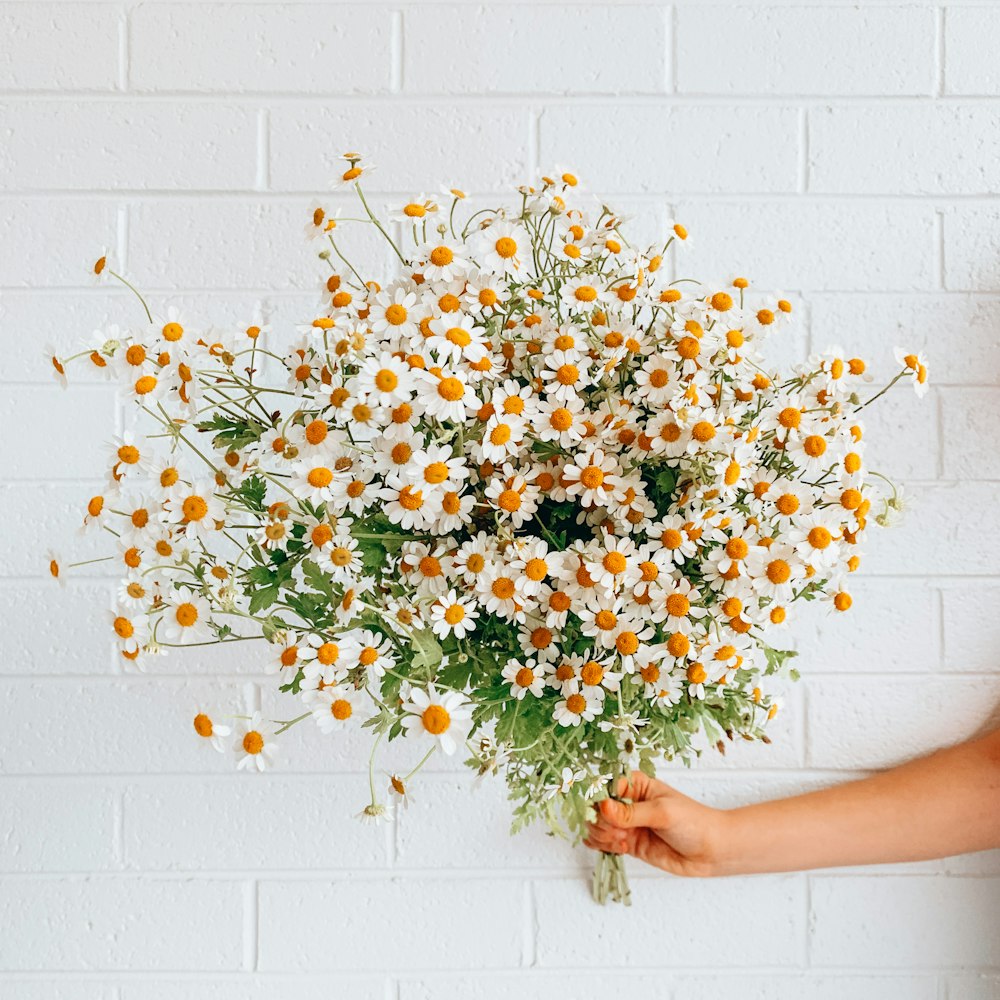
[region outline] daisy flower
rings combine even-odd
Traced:
[[[237,739],[232,746],[238,757],[237,769],[242,770],[255,770],[262,773],[273,761],[278,749],[271,728],[262,720],[261,713],[255,712],[249,720],[243,720],[237,730]]]
[[[904,372],[908,373],[915,392],[918,397],[923,397],[926,393],[929,386],[928,377],[928,368],[926,359],[922,353],[916,353],[897,347],[894,351],[894,355],[897,361],[903,366]]]
[[[419,737],[430,737],[448,755],[454,754],[460,742],[465,739],[465,731],[471,721],[472,704],[460,692],[452,691],[438,692],[432,683],[426,690],[411,688],[409,699],[402,704],[403,726],[408,736]]]
[[[459,597],[456,590],[452,589],[438,598],[431,607],[431,625],[433,633],[442,639],[452,634],[460,639],[471,633],[476,627],[475,621],[479,616],[475,601],[470,597]]]
[[[193,720],[193,727],[198,736],[206,740],[212,748],[219,752],[226,752],[227,738],[232,734],[232,727],[218,723],[209,712],[200,708],[196,713]]]
[[[529,659],[522,663],[515,659],[509,659],[502,672],[503,679],[509,683],[511,694],[520,701],[529,693],[536,698],[541,698],[544,690],[544,671],[540,670],[534,660]]]
[[[352,685],[339,684],[331,686],[326,686],[319,690],[309,692],[308,702],[312,716],[316,721],[322,733],[327,734],[344,727],[354,714],[357,697],[356,689]]]
[[[530,240],[526,230],[520,224],[503,219],[497,218],[476,233],[472,244],[482,270],[492,274],[516,276],[522,271],[526,257],[530,252]]]
[[[564,691],[564,697],[558,701],[553,710],[553,717],[556,723],[563,727],[575,727],[584,722],[591,722],[604,711],[604,700],[601,688],[596,688],[577,689],[575,682],[568,691]]]
[[[474,267],[464,245],[430,241],[419,246],[414,250],[414,260],[421,268],[425,277],[429,280],[450,282],[467,274]]]
[[[181,587],[164,596],[164,609],[156,630],[157,639],[173,644],[183,645],[207,640],[211,635],[211,610],[207,600],[189,589]]]
[[[382,677],[386,671],[392,669],[396,663],[391,640],[381,634],[368,629],[355,629],[342,636],[341,651],[346,663],[363,667],[370,678],[376,680]]]

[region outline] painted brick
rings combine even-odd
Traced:
[[[1000,510],[996,507],[1000,494],[1000,484],[985,482],[942,482],[907,489],[906,498],[908,506],[900,523],[887,530],[873,530],[866,540],[865,572],[879,574],[932,575],[995,574],[996,567],[992,552],[981,542],[984,535],[1000,529]],[[956,511],[977,511],[977,518],[956,517]]]
[[[134,677],[128,680],[94,683],[77,679],[7,682],[0,689],[0,702],[8,719],[47,719],[46,726],[20,727],[15,741],[7,732],[0,737],[0,771],[7,774],[88,773],[226,772],[234,762],[217,754],[192,733],[191,721],[200,706],[242,712],[237,685]]]
[[[451,880],[439,877],[430,881],[407,879],[369,881],[352,879],[335,882],[261,881],[259,959],[262,971],[350,971],[376,968],[386,971],[402,969],[420,970],[429,968],[484,969],[517,966],[521,963],[524,886],[517,881]],[[498,921],[489,919],[488,912],[503,913],[508,918]]]
[[[41,197],[21,200],[0,199],[0,286],[60,287],[85,285],[90,281],[92,264],[102,246],[113,242],[117,231],[117,207],[111,202],[82,200],[65,201]]]
[[[403,867],[507,869],[537,867],[578,869],[585,852],[582,848],[576,851],[565,841],[546,834],[544,824],[536,824],[515,835],[510,834],[511,808],[502,779],[486,779],[476,785],[467,773],[453,776],[419,775],[412,780],[412,801],[398,821],[396,862]],[[441,843],[448,843],[447,853],[441,853]]]
[[[943,214],[944,252],[944,286],[950,290],[992,291],[1000,286],[1000,210],[982,206],[958,206],[946,210]]]
[[[110,385],[78,386],[69,393],[56,385],[5,387],[0,398],[0,420],[9,425],[16,423],[22,427],[21,433],[4,435],[0,443],[0,464],[11,472],[4,478],[49,481],[64,479],[95,479],[104,476],[114,449],[111,444],[116,430],[116,388]]]
[[[480,8],[472,18],[465,7],[432,5],[404,10],[403,87],[405,92],[483,95],[521,93],[593,94],[654,93],[664,92],[667,51],[665,11],[657,7],[579,6],[543,6],[535,9],[530,20],[516,7],[491,6]],[[508,58],[483,58],[483,53],[494,49],[497,39],[503,39],[504,50],[517,53],[517,69]],[[455,45],[455,31],[461,31],[462,43]]]
[[[740,7],[686,4],[677,7],[678,90],[683,93],[797,95],[910,95],[931,93],[934,85],[934,12],[914,6],[861,7],[801,5],[797,7],[757,3]]]
[[[0,522],[5,526],[4,547],[0,554],[0,577],[43,576],[49,580],[49,549],[54,550],[64,565],[78,561],[105,557],[113,553],[113,546],[98,532],[92,531],[82,536],[79,531],[89,498],[101,491],[102,483],[95,482],[88,486],[53,483],[19,483],[0,486]],[[87,576],[102,575],[118,575],[117,563],[98,563],[75,571]]]
[[[849,106],[823,108],[809,112],[809,191],[842,194],[927,194],[936,195],[989,194],[996,190],[1000,180],[1000,139],[992,125],[995,116],[991,108],[980,105],[958,106],[904,104],[876,108]]]
[[[1000,94],[1000,71],[992,55],[1000,41],[1000,11],[988,6],[963,6],[951,5],[946,8],[944,42],[945,60],[944,89],[947,94],[974,94],[993,95]]]
[[[618,104],[613,107],[588,107],[575,104],[546,108],[541,120],[541,164],[548,169],[549,163],[568,163],[587,185],[604,193],[617,191],[671,193],[744,191],[752,194],[796,191],[798,183],[798,111],[786,108],[688,107]],[[619,143],[594,144],[594,135],[628,135],[629,156],[622,156]],[[664,156],[665,148],[698,148],[698,156]],[[713,142],[702,144],[707,128],[711,129]]]
[[[120,10],[119,5],[94,3],[0,3],[0,38],[5,39],[0,51],[0,90],[20,91],[31,90],[53,91],[114,90],[118,82],[118,25]]]
[[[943,453],[944,462],[943,475],[950,479],[1000,479],[1000,455],[996,447],[991,425],[1000,403],[1000,389],[952,389],[947,391],[942,408],[945,447]]]
[[[9,971],[43,970],[193,970],[216,971],[238,969],[242,958],[243,888],[238,882],[163,880],[107,876],[103,877],[38,880],[8,878],[0,880],[0,927],[4,941],[4,962]]]
[[[109,870],[119,867],[114,844],[117,792],[110,784],[89,781],[79,782],[4,779],[0,784],[4,807],[0,816],[0,872],[80,872]]]
[[[7,977],[0,979],[0,990],[6,990],[11,997],[17,1000],[118,1000],[112,984],[89,981],[46,980],[38,979],[27,980]]]
[[[4,581],[0,588],[0,634],[4,634],[4,655],[0,659],[0,674],[31,676],[50,674],[109,674],[116,668],[118,657],[108,633],[107,610],[113,607],[117,588],[112,582],[69,580],[64,590],[56,587],[50,578],[31,581]],[[29,627],[41,614],[46,625],[40,630]]]
[[[5,341],[7,364],[0,376],[0,381],[34,382],[48,386],[54,384],[54,374],[49,359],[52,353],[64,358],[79,351],[89,342],[92,332],[114,322],[122,325],[139,319],[135,304],[109,286],[99,290],[58,292],[42,291],[0,293],[0,324],[12,334]],[[106,381],[95,368],[82,360],[68,367],[68,375],[71,385],[99,383]]]
[[[675,996],[680,1000],[711,1000],[738,990],[739,1000],[843,1000],[849,996],[852,1000],[937,1000],[937,983],[933,976],[866,976],[835,973],[811,972],[805,975],[754,976],[708,977],[681,977],[677,980]]]
[[[161,779],[129,784],[124,797],[124,858],[127,868],[138,870],[273,870],[299,866],[306,857],[311,867],[321,869],[384,867],[387,863],[386,832],[360,823],[355,815],[367,800],[367,780],[361,776],[299,780],[276,776],[248,782],[235,774],[215,780]]]
[[[51,104],[20,102],[0,107],[0,121],[4,122],[6,139],[0,150],[0,174],[9,190],[82,189],[120,190],[171,189],[223,190],[253,188],[257,174],[257,132],[256,111],[243,107],[219,105],[150,104],[82,102]],[[81,145],[93,152],[81,157]]]
[[[819,673],[857,673],[867,675],[889,671],[935,673],[942,667],[938,638],[940,634],[939,593],[927,580],[889,580],[867,577],[864,559],[861,570],[848,583],[854,603],[847,613],[830,612],[829,606],[804,605],[792,629],[799,655],[794,665],[804,674],[803,686],[810,688],[812,675]]]
[[[934,282],[933,213],[927,206],[903,204],[884,206],[846,201],[839,204],[817,203],[681,203],[676,214],[692,235],[690,242],[678,250],[678,267],[687,274],[697,274],[704,280],[730,280],[735,275],[745,275],[754,286],[774,289],[791,288],[821,291],[840,290],[897,290],[925,288]]]
[[[637,955],[655,955],[657,962],[671,967],[709,965],[720,967],[756,964],[778,967],[799,966],[804,953],[805,881],[800,876],[708,881],[661,877],[634,883],[632,907],[594,907],[584,879],[539,881],[534,886],[538,918],[537,965],[581,968],[624,967],[635,964]],[[766,913],[768,919],[743,923],[740,934],[731,936],[723,950],[705,928],[713,925],[721,908],[729,912],[748,914]]]
[[[1000,721],[1000,675],[988,678],[882,677],[879,681],[879,698],[871,697],[871,681],[867,678],[842,676],[837,678],[812,678],[808,691],[809,765],[822,768],[888,767],[984,732]]]
[[[179,3],[166,5],[140,5],[131,12],[131,44],[130,83],[139,90],[323,93],[352,94],[388,90],[390,71],[390,11],[364,5],[276,4],[253,6],[245,4]]]
[[[331,982],[326,979],[291,978],[270,976],[262,977],[244,975],[224,980],[217,978],[186,979],[170,981],[144,979],[123,983],[119,988],[119,1000],[331,1000]],[[386,986],[381,978],[336,975],[336,987],[351,1000],[386,1000]]]
[[[810,958],[815,966],[846,965],[884,969],[899,968],[910,970],[949,966],[994,966],[1000,963],[1000,937],[986,930],[1000,922],[1000,879],[973,879],[936,876],[921,878],[811,877]]]
[[[742,972],[737,975],[671,976],[670,981],[676,1000],[716,1000],[719,996],[738,995],[741,1000],[841,1000],[848,995],[854,1000],[937,1000],[936,984],[933,978],[907,976],[868,978],[859,976],[814,974],[794,975],[780,973],[763,976]],[[665,1000],[665,975],[653,973],[632,973],[624,970],[612,974],[587,974],[537,971],[452,980],[431,979],[400,982],[400,1000],[550,1000],[554,996],[580,997],[624,994],[632,1000]]]
[[[1000,627],[995,610],[1000,600],[1000,585],[995,581],[983,581],[969,582],[957,580],[942,588],[944,646],[945,656],[943,665],[946,669],[991,672],[997,668],[997,650],[1000,646]]]
[[[897,370],[892,350],[898,346],[923,352],[929,361],[933,385],[992,384],[1000,383],[1000,339],[996,334],[1000,319],[1000,301],[995,296],[952,294],[930,295],[869,295],[861,294],[814,294],[810,296],[810,312],[814,350],[820,350],[836,342],[848,349],[857,349],[869,363],[869,370],[876,378],[874,385],[882,384]]]
[[[488,114],[477,108],[430,105],[396,105],[346,105],[340,108],[280,106],[271,111],[271,186],[278,191],[324,190],[346,169],[339,157],[342,151],[361,150],[376,166],[365,186],[368,191],[406,192],[408,198],[428,189],[435,197],[440,184],[454,185],[466,191],[506,191],[525,181],[528,168],[529,114],[524,109],[506,106],[490,107]]]
[[[1000,976],[994,975],[967,975],[948,978],[945,983],[945,994],[946,1000],[995,1000],[1000,994]]]
[[[863,411],[864,440],[866,444],[865,458],[866,464],[894,481],[929,481],[938,478],[943,452],[946,477],[948,458],[951,447],[946,427],[943,438],[950,444],[943,448],[942,433],[939,428],[939,409],[946,414],[955,407],[953,399],[932,388],[923,398],[916,398],[908,383],[904,382]],[[880,379],[860,394],[862,400],[872,397],[885,383]],[[894,375],[899,369],[894,363],[890,371]]]
[[[143,286],[164,289],[232,288],[253,290],[263,288],[319,290],[331,268],[317,257],[321,245],[303,241],[303,227],[310,214],[308,199],[302,198],[286,203],[249,199],[213,201],[186,199],[159,200],[136,205],[131,214],[129,250],[131,266]],[[391,249],[372,227],[347,227],[339,242],[345,255],[362,266],[366,277],[383,280],[389,271]],[[165,256],[163,246],[175,248],[175,252]],[[328,198],[325,203],[335,205],[338,199]]]

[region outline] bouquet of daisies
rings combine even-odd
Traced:
[[[762,343],[791,320],[792,304],[782,299],[751,304],[743,277],[722,288],[670,280],[667,256],[688,234],[676,223],[657,247],[634,247],[614,211],[579,203],[576,178],[567,172],[520,189],[510,206],[462,213],[463,192],[413,200],[384,222],[371,211],[360,186],[369,169],[358,154],[348,154],[340,182],[360,199],[356,218],[343,219],[316,204],[306,228],[327,268],[320,307],[297,330],[192,328],[175,309],[129,328],[104,330],[75,358],[51,360],[61,377],[69,360],[94,366],[115,381],[142,421],[113,442],[106,492],[87,503],[85,524],[107,532],[125,579],[110,623],[127,662],[187,644],[261,641],[270,648],[254,658],[302,708],[287,721],[235,716],[236,732],[206,711],[194,717],[195,732],[223,749],[233,745],[241,767],[263,769],[288,725],[313,724],[334,739],[348,727],[368,727],[376,749],[382,740],[411,740],[420,763],[435,751],[466,754],[473,770],[506,777],[517,829],[535,819],[579,839],[598,801],[635,768],[652,773],[657,761],[690,758],[729,739],[767,740],[764,727],[777,710],[775,679],[793,673],[772,636],[790,621],[796,602],[820,600],[845,613],[866,527],[886,522],[902,504],[895,488],[866,467],[861,412],[872,400],[866,363],[835,348],[782,375],[766,366]],[[345,255],[341,234],[352,225],[376,228],[398,257],[398,275],[383,288]],[[629,896],[620,858],[602,856],[593,885],[598,900]],[[373,792],[364,816],[389,819],[417,769]],[[897,374],[923,393],[927,374],[922,356],[900,352]],[[103,257],[94,272],[120,277]]]

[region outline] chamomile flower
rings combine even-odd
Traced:
[[[243,720],[237,730],[233,748],[238,758],[237,769],[262,772],[273,763],[278,750],[270,724],[265,723],[259,712],[255,712],[249,720]]]
[[[462,639],[475,629],[475,620],[480,617],[474,600],[469,597],[460,597],[453,588],[437,599],[431,606],[431,629],[439,638],[443,639],[450,635]]]
[[[312,716],[323,733],[327,734],[344,728],[354,716],[357,698],[357,691],[352,685],[338,684],[310,692],[308,702]]]
[[[164,596],[162,617],[157,621],[156,636],[159,641],[179,645],[183,645],[205,641],[211,637],[211,610],[207,600],[192,590],[182,587]]]
[[[502,672],[503,679],[509,683],[512,696],[519,700],[523,700],[526,695],[530,694],[536,698],[541,698],[544,690],[544,671],[540,669],[534,660],[528,659],[522,662],[516,659],[509,659]]]
[[[193,727],[197,735],[208,742],[211,747],[218,752],[222,753],[226,750],[228,738],[232,732],[232,727],[219,723],[211,712],[200,708],[196,713],[193,720]]]
[[[472,705],[460,692],[452,691],[439,692],[432,683],[426,689],[414,688],[410,690],[409,699],[402,704],[403,715],[402,723],[408,737],[430,738],[448,755],[454,754],[465,734],[471,719]]]

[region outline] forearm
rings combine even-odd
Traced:
[[[718,874],[741,874],[923,860],[1000,846],[1000,731],[875,775],[821,791],[732,810],[722,816],[718,864]]]

